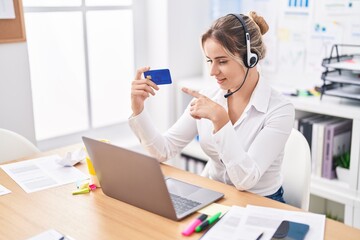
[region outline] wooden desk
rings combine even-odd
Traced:
[[[33,193],[27,194],[2,170],[0,170],[0,183],[13,192],[0,197],[0,239],[26,239],[52,228],[77,240],[84,239],[88,240],[109,239],[154,239],[158,240],[171,239],[199,239],[202,234],[196,233],[189,237],[183,237],[180,233],[197,214],[189,217],[179,222],[173,221],[132,206],[108,197],[99,189],[89,194],[79,195],[70,194],[75,188],[75,184],[70,184]],[[302,211],[300,209],[249,193],[238,191],[233,187],[163,164],[162,169],[164,174],[225,193],[225,197],[217,202],[221,204],[245,206],[247,204]],[[332,220],[326,219],[325,239],[360,239],[360,230],[353,228]],[[33,158],[56,153],[63,156],[66,151],[73,151],[81,145],[73,146],[29,157]],[[86,164],[82,163],[77,167],[82,171],[87,172]]]

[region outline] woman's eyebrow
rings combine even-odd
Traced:
[[[228,58],[228,56],[218,56],[214,58],[215,60],[218,59]],[[206,58],[211,59],[210,57],[206,56]]]

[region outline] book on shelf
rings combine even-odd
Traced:
[[[312,142],[312,123],[321,119],[325,116],[317,114],[316,114],[306,117],[300,118],[299,121],[299,131],[303,134],[309,145],[309,146],[311,150]]]
[[[312,174],[321,177],[322,175],[323,152],[324,146],[324,138],[325,126],[327,125],[341,120],[341,118],[334,117],[330,116],[329,116],[325,118],[324,117],[321,121],[315,122],[314,121],[312,128],[313,128],[312,133],[312,148],[311,152],[312,160]]]
[[[323,158],[322,171],[322,177],[329,179],[333,179],[336,178],[335,168],[335,164],[333,160],[335,156],[336,156],[342,151],[349,151],[350,149],[351,142],[352,120],[348,119],[345,119],[338,122],[333,123],[325,125],[324,138]]]

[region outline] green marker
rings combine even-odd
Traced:
[[[208,226],[217,221],[219,218],[221,214],[221,212],[219,212],[217,213],[211,217],[204,221],[198,226],[196,227],[195,231],[198,232],[202,231],[204,229]]]

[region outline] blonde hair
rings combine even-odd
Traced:
[[[212,38],[219,42],[227,53],[241,64],[244,66],[244,60],[246,56],[246,46],[244,28],[243,26],[235,16],[230,14],[225,16],[221,17],[215,21],[212,25],[202,36],[201,41],[203,47],[205,42],[208,38]],[[248,15],[241,15],[245,23],[250,36],[251,42],[251,52],[258,54],[259,61],[265,57],[266,49],[264,42],[263,44],[262,36],[268,31],[269,27],[264,18],[253,11],[250,11]]]

